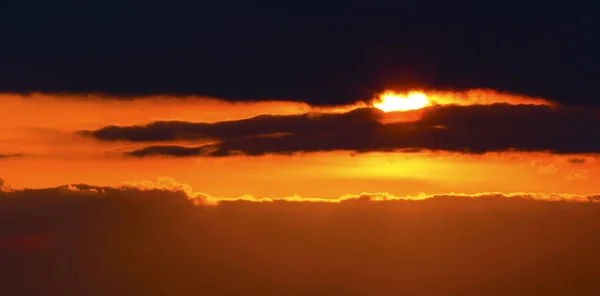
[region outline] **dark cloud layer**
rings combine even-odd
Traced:
[[[375,0],[368,2],[353,0],[340,5],[336,2],[250,5],[247,1],[184,5],[164,3],[139,6],[118,1],[104,1],[100,4],[10,4],[2,9],[9,12],[0,21],[3,45],[0,49],[0,90],[24,92],[36,91],[81,93],[96,92],[129,96],[139,94],[192,94],[220,97],[233,100],[295,99],[317,104],[343,103],[370,98],[375,92],[392,87],[488,88],[575,103],[599,104],[594,100],[597,93],[598,45],[593,39],[598,22],[593,14],[570,11],[568,4],[542,6],[514,0],[491,6],[483,2],[458,2],[436,1],[405,3]]]
[[[215,207],[194,206],[182,192],[121,189],[77,185],[62,188],[0,192],[0,294],[6,295],[348,295],[596,295],[600,293],[597,283],[600,261],[597,251],[600,246],[600,204],[589,202],[551,202],[489,196],[476,198],[440,196],[429,200],[371,202],[364,199],[351,200],[337,204],[314,202],[225,202]]]
[[[373,151],[386,151],[400,149],[422,149],[480,153],[509,150],[532,151],[550,151],[554,153],[600,153],[600,113],[594,109],[525,105],[494,104],[490,105],[456,106],[450,105],[432,107],[425,110],[421,120],[413,122],[380,123],[383,113],[376,109],[359,109],[343,114],[275,116],[260,116],[244,120],[213,123],[158,122],[143,126],[124,127],[110,126],[98,130],[82,132],[100,140],[150,141],[170,141],[180,139],[192,140],[207,139],[218,140],[218,143],[195,147],[188,147],[171,144],[150,146],[128,153],[133,156],[167,155],[172,156],[225,156],[233,154],[260,155],[271,153],[290,154],[288,153],[341,150],[358,152]],[[261,137],[273,134],[278,136]]]
[[[91,136],[100,140],[121,140],[137,142],[152,141],[197,140],[209,139],[224,140],[262,136],[266,136],[274,134],[302,132],[307,133],[313,133],[323,130],[340,129],[347,125],[354,125],[358,123],[367,123],[374,120],[380,116],[380,112],[370,109],[359,109],[343,114],[313,114],[291,115],[262,115],[246,119],[230,121],[224,121],[213,123],[196,123],[176,121],[160,121],[141,126],[109,126],[93,131],[83,131],[79,134]]]

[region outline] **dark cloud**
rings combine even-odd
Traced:
[[[375,109],[359,109],[343,114],[275,116],[261,116],[244,120],[223,122],[211,124],[199,123],[163,122],[150,124],[146,126],[122,127],[112,126],[84,133],[101,140],[156,141],[170,141],[176,139],[213,139],[219,143],[193,147],[170,145],[159,145],[147,147],[128,153],[133,156],[165,155],[172,156],[225,156],[234,154],[261,155],[269,153],[288,153],[342,150],[357,152],[425,149],[477,153],[512,150],[527,151],[550,151],[554,153],[599,153],[600,147],[600,113],[595,109],[526,105],[493,104],[489,105],[456,106],[452,105],[434,106],[423,110],[423,117],[417,122],[380,123],[383,113]]]
[[[421,201],[369,201],[369,196],[336,204],[317,202],[224,202],[216,207],[194,206],[183,192],[75,185],[57,188],[0,192],[0,290],[3,295],[349,295],[388,295],[392,294],[433,295],[597,295],[600,291],[597,281],[600,240],[600,204],[591,202],[539,201],[517,197],[507,198],[500,195],[486,195],[476,198],[443,196]]]
[[[340,5],[336,3],[269,5],[250,5],[245,1],[221,3],[180,5],[170,4],[136,6],[114,1],[103,1],[101,5],[91,4],[48,5],[41,2],[34,8],[17,4],[4,8],[11,13],[0,21],[3,45],[0,49],[0,91],[30,92],[35,91],[82,93],[97,92],[129,96],[142,94],[203,95],[236,100],[292,99],[318,104],[343,103],[370,98],[374,92],[395,86],[406,87],[420,86],[457,89],[482,87],[561,100],[568,103],[598,104],[594,98],[597,93],[598,46],[590,36],[594,35],[599,20],[589,14],[570,11],[564,6],[525,4],[521,1],[505,1],[491,8],[486,4],[469,1],[464,4],[440,1],[407,3],[375,0],[371,2],[352,0]],[[17,25],[23,19],[28,19],[27,24]]]
[[[367,124],[380,116],[380,112],[373,109],[358,109],[344,114],[315,114],[311,113],[299,115],[261,115],[247,119],[228,121],[223,121],[215,123],[196,123],[176,121],[160,121],[141,126],[109,126],[93,131],[81,131],[80,134],[93,137],[100,140],[121,140],[137,142],[154,141],[197,140],[205,139],[224,140],[262,136],[266,136],[301,131],[305,133],[314,133],[324,129],[340,129],[346,125],[355,125],[359,122]]]
[[[569,162],[575,164],[584,164],[586,161],[586,159],[582,158],[572,158],[568,159]]]
[[[205,155],[211,151],[209,147],[189,147],[174,145],[156,145],[154,146],[147,147],[130,152],[128,152],[128,155],[139,157],[143,157],[157,155],[162,155],[180,157],[187,157],[194,156]]]

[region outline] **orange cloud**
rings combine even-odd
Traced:
[[[301,114],[309,112],[345,112],[358,108],[363,108],[372,105],[367,97],[363,102],[337,106],[312,106],[303,102],[277,101],[233,102],[211,98],[188,96],[150,96],[125,99],[92,94],[70,95],[55,95],[36,93],[26,95],[5,93],[0,95],[0,115],[3,119],[5,127],[13,127],[33,126],[40,124],[47,128],[74,129],[96,128],[107,123],[119,125],[142,124],[152,120],[175,120],[212,122],[245,118],[262,114]],[[466,91],[424,91],[428,99],[435,104],[456,104],[463,105],[500,103],[519,104],[552,105],[553,103],[543,99],[502,93],[491,90],[475,89]],[[22,116],[24,110],[28,114],[36,116]]]
[[[550,106],[557,105],[553,102],[542,98],[534,98],[521,95],[503,93],[488,89],[471,89],[473,90],[459,91],[421,90],[412,90],[405,92],[398,92],[391,90],[385,91],[377,95],[372,101],[372,105],[387,112],[392,111],[405,111],[418,109],[432,105],[458,105],[462,106],[477,105],[487,105],[503,103],[513,105],[545,105]]]
[[[489,89],[474,89],[459,92],[451,91],[433,91],[427,93],[429,99],[435,104],[441,104],[472,105],[478,104],[487,105],[501,103],[513,105],[519,105],[523,104],[528,105],[542,105],[551,106],[556,104],[554,102],[541,98],[537,98],[514,94],[504,93]]]
[[[44,294],[81,295],[90,290],[103,295],[130,293],[144,295],[192,295],[203,294],[226,295],[386,295],[390,292],[415,295],[567,295],[574,290],[565,288],[564,280],[577,283],[577,292],[588,296],[600,293],[594,270],[600,263],[597,253],[600,229],[600,205],[598,196],[590,196],[585,200],[578,196],[563,195],[539,196],[535,195],[511,196],[496,194],[437,196],[422,200],[389,200],[386,194],[364,195],[338,203],[274,201],[270,202],[228,201],[215,207],[193,206],[180,185],[165,179],[162,184],[141,183],[136,185],[147,189],[99,187],[84,184],[54,188],[0,192],[0,250],[2,289],[7,295],[39,295]]]
[[[563,193],[539,193],[517,192],[508,193],[498,192],[483,192],[474,194],[456,193],[444,193],[432,194],[420,193],[416,195],[396,196],[386,192],[373,193],[363,192],[359,194],[349,194],[341,196],[337,198],[324,198],[293,196],[274,198],[265,197],[261,198],[248,194],[233,198],[219,197],[215,197],[203,192],[195,192],[189,184],[181,183],[174,179],[169,177],[161,177],[154,181],[149,180],[131,181],[125,182],[121,188],[125,190],[132,189],[137,189],[145,191],[159,191],[182,192],[197,205],[217,205],[223,202],[234,202],[238,201],[257,202],[306,202],[339,203],[357,200],[379,202],[384,201],[419,200],[423,200],[435,198],[501,198],[505,199],[514,198],[519,198],[540,201],[594,202],[600,202],[600,194],[594,195],[586,195]],[[104,191],[99,187],[92,187],[85,185],[66,185],[58,188],[78,192],[90,192],[95,193]]]

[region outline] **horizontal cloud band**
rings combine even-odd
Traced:
[[[36,196],[40,197],[47,196],[76,197],[112,198],[121,199],[125,197],[143,200],[144,196],[149,198],[158,197],[184,198],[191,201],[196,205],[217,205],[221,203],[242,202],[299,202],[322,203],[343,203],[355,201],[368,201],[372,202],[397,201],[445,200],[486,199],[492,200],[513,199],[539,201],[586,202],[600,202],[600,195],[586,195],[562,193],[551,193],[515,192],[511,193],[495,192],[485,192],[473,194],[456,193],[434,194],[421,193],[417,195],[397,196],[386,192],[349,194],[335,198],[327,198],[292,196],[279,198],[257,197],[246,195],[233,198],[212,196],[205,193],[192,191],[191,186],[168,177],[162,177],[155,181],[146,180],[133,182],[127,182],[122,186],[116,187],[96,186],[84,184],[72,184],[52,188],[15,190],[5,187],[4,182],[0,178],[0,201],[8,201],[18,198]]]
[[[194,206],[191,202],[204,197],[190,191],[189,186],[164,179],[162,183],[136,182],[121,188],[73,185],[56,188],[0,191],[0,284],[5,295],[86,295],[91,291],[98,295],[248,295],[389,295],[390,291],[415,295],[569,295],[575,290],[565,280],[576,284],[576,292],[583,295],[598,295],[597,274],[600,258],[597,253],[600,242],[600,205],[598,196],[515,194],[494,194],[438,196],[421,200],[388,200],[389,194],[363,194],[329,203],[300,198],[285,200],[254,199],[250,197],[221,202],[217,207]]]
[[[600,113],[595,110],[554,106],[493,104],[467,106],[441,105],[406,113],[396,113],[400,116],[419,115],[416,120],[385,121],[391,116],[373,108],[357,109],[343,114],[263,115],[247,119],[212,123],[171,122],[156,122],[143,126],[109,126],[96,130],[78,132],[99,140],[109,141],[114,140],[141,142],[172,142],[167,144],[154,145],[126,153],[131,156],[141,157],[159,155],[182,157],[189,156],[225,156],[239,154],[254,155],[343,150],[359,152],[411,149],[439,150],[475,153],[510,150],[529,151],[550,151],[556,153],[600,153]],[[181,146],[173,142],[177,140],[212,140],[217,142],[193,147]]]

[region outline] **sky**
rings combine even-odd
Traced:
[[[596,68],[600,67],[592,7],[533,5],[508,1],[501,3],[393,3],[385,1],[330,3],[262,3],[230,2],[201,4],[104,2],[93,4],[58,2],[29,4],[17,2],[0,5],[0,180],[0,295],[596,295],[600,240],[600,109]]]

